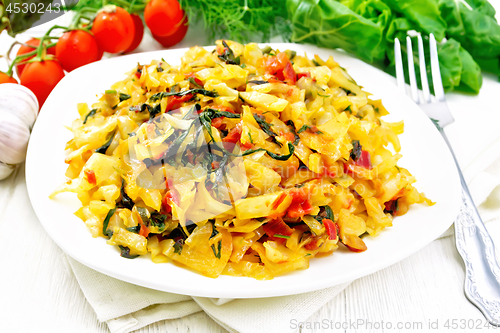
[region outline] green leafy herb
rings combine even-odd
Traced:
[[[297,131],[297,134],[299,134],[307,130],[309,130],[315,134],[324,134],[316,128],[305,124]]]
[[[162,232],[165,230],[165,222],[167,219],[167,215],[165,215],[155,211],[151,214],[150,221],[151,225],[155,227],[158,227],[159,231]]]
[[[318,96],[325,98],[328,98],[332,96],[330,95],[323,95],[318,92],[318,94],[317,92]]]
[[[246,64],[244,64],[244,63],[239,66],[242,68],[246,68],[247,67]]]
[[[105,90],[105,94],[115,94],[118,92],[115,90]]]
[[[273,237],[281,238],[286,239],[290,239],[290,236],[283,235],[279,234],[274,234]]]
[[[272,158],[278,160],[285,161],[289,159],[293,154],[295,148],[292,143],[288,143],[289,153],[290,154],[282,155],[273,153],[263,148],[251,149],[247,150],[243,152],[242,156],[246,156],[254,153],[260,151],[264,151]]]
[[[120,102],[130,99],[131,97],[130,95],[123,93],[119,93],[119,98]]]
[[[219,259],[221,258],[221,241],[219,241],[218,244],[217,253],[215,247],[215,246],[213,243],[211,246],[212,249],[215,257]]]
[[[276,143],[279,147],[282,147],[282,145],[276,138],[277,135],[271,129],[272,124],[271,124],[266,121],[264,116],[259,114],[253,114],[253,116],[256,121],[260,127],[265,133],[271,137],[272,142]]]
[[[271,129],[272,124],[267,123],[264,116],[257,114],[253,114],[253,116],[256,121],[259,125],[262,130],[268,135],[272,137],[275,137],[276,135]]]
[[[116,131],[115,131],[113,132],[112,132],[107,142],[99,148],[98,148],[94,151],[97,153],[106,154],[107,149],[108,149],[112,142],[114,138]]]
[[[161,66],[157,66],[156,71],[159,72],[163,72],[164,70]]]
[[[111,218],[114,214],[116,210],[116,207],[110,210],[109,210],[103,222],[103,227],[102,232],[103,234],[109,236],[107,237],[111,237],[113,233],[112,232],[112,231],[107,229],[108,227],[109,222]]]
[[[170,96],[184,96],[188,94],[200,94],[205,95],[205,96],[214,98],[218,96],[217,92],[205,90],[206,89],[194,88],[196,89],[191,89],[183,91],[177,92],[163,92],[157,93],[151,96],[149,99],[151,102],[155,102],[160,100],[163,98]]]
[[[353,161],[357,161],[360,157],[362,152],[362,147],[359,141],[360,140],[353,140],[352,142],[353,148],[350,153],[350,157],[351,157]]]
[[[208,238],[211,239],[217,235],[219,234],[219,233],[216,227],[215,226],[215,225],[212,221],[212,233],[210,237]]]
[[[295,130],[295,126],[293,121],[292,120],[288,120],[286,123],[286,124],[290,129],[293,134],[295,139],[293,143],[295,145],[299,144],[300,138],[296,132]]]
[[[92,117],[96,114],[97,110],[97,109],[92,109],[85,117],[83,123],[83,124],[87,124],[86,123],[89,117]]]
[[[130,252],[130,248],[119,245],[119,247],[121,250],[121,257],[123,257],[129,259],[134,259],[140,256],[138,255],[131,255]]]
[[[228,45],[225,40],[221,40],[224,47],[223,54],[218,55],[218,58],[223,61],[227,64],[238,65],[240,64],[240,57],[235,57],[234,53]]]
[[[125,182],[122,178],[121,195],[121,200],[119,204],[120,206],[120,208],[126,208],[131,210],[133,208],[134,204],[133,200],[128,196],[125,190]]]
[[[142,207],[137,207],[137,210],[139,214],[144,225],[149,226],[151,222],[150,219],[147,208]]]
[[[138,234],[141,228],[140,224],[139,226],[138,224],[137,226],[135,226],[127,228],[125,229],[128,231]]]
[[[161,103],[158,103],[153,109],[149,111],[150,115],[150,120],[154,119],[155,117],[161,113]]]
[[[180,255],[182,252],[183,247],[184,243],[184,240],[182,239],[180,239],[176,241],[173,246],[174,249],[174,253],[176,253]]]
[[[250,83],[258,85],[264,84],[268,84],[270,82],[263,80],[252,80],[247,82]]]
[[[211,120],[219,117],[234,118],[241,118],[241,115],[239,114],[234,113],[226,111],[222,111],[215,109],[210,108],[207,108],[203,111],[203,115],[207,117]]]
[[[196,82],[195,78],[193,77],[189,77],[188,80],[191,84],[193,84],[196,88],[203,89],[203,86],[202,86]]]
[[[251,135],[251,132],[248,132],[248,136],[251,143],[254,144],[254,142]]]

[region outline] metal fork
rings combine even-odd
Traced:
[[[492,325],[500,326],[500,268],[495,256],[494,244],[483,223],[471,196],[451,146],[442,128],[454,121],[446,103],[440,73],[436,42],[434,36],[430,34],[429,42],[432,77],[435,95],[435,100],[431,98],[427,75],[422,38],[418,34],[418,49],[423,98],[420,98],[415,75],[411,38],[407,37],[407,47],[409,74],[411,91],[411,97],[425,112],[433,121],[450,149],[458,170],[462,187],[462,203],[459,214],[454,224],[455,228],[456,247],[464,262],[466,273],[464,287],[465,294],[469,301],[478,308]],[[394,46],[398,87],[406,94],[406,90],[400,42],[396,37]]]

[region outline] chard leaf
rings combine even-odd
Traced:
[[[89,117],[92,117],[96,114],[97,110],[97,109],[92,109],[85,117],[83,123],[83,124],[87,124],[86,123]]]
[[[138,255],[131,255],[130,252],[130,248],[119,245],[120,250],[121,248],[121,253],[120,255],[125,258],[130,259],[134,259],[140,256]]]
[[[206,89],[194,88],[196,89],[191,89],[183,91],[177,92],[163,92],[157,93],[151,96],[149,99],[151,102],[155,102],[160,100],[163,98],[170,96],[184,96],[188,94],[200,94],[205,95],[205,96],[214,98],[218,96],[217,92],[205,90]]]
[[[104,235],[108,235],[108,237],[111,237],[112,233],[112,231],[107,229],[108,227],[109,222],[111,218],[114,214],[116,210],[116,207],[110,210],[109,210],[103,222],[103,227],[102,232]],[[108,233],[111,232],[111,234]]]

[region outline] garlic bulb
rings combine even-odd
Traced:
[[[10,113],[4,112],[0,113],[0,161],[9,164],[17,164],[22,162],[25,160],[28,142],[29,141],[30,131],[23,121]]]
[[[27,88],[18,84],[9,84],[5,83],[0,85],[0,180],[9,176],[14,169],[14,165],[25,161],[27,147],[31,130],[38,114],[38,103],[34,94]]]
[[[0,162],[0,180],[4,179],[11,175],[15,169],[15,166],[13,165],[7,164]]]
[[[21,119],[25,124],[31,130],[38,114],[39,107],[36,96],[27,88],[19,84],[0,84],[0,113],[9,112]]]

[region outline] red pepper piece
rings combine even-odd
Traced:
[[[287,62],[284,69],[283,70],[284,81],[289,84],[294,85],[296,82],[296,74],[291,63],[292,62]]]
[[[147,238],[150,233],[150,231],[148,227],[143,224],[141,224],[141,227],[139,231],[139,235],[140,235]]]
[[[311,74],[308,72],[304,72],[306,73],[297,73],[297,81],[303,77],[311,77]]]
[[[329,219],[324,219],[322,220],[324,227],[325,225],[326,232],[329,237],[330,240],[333,240],[337,238],[337,229],[335,223]]]
[[[242,131],[241,125],[238,123],[228,134],[222,141],[225,142],[236,143],[240,140]]]
[[[292,197],[292,201],[287,213],[290,218],[300,217],[312,212],[313,208],[309,199],[309,195],[304,188],[295,188],[291,190],[290,189],[289,193]]]
[[[86,178],[89,183],[93,185],[96,185],[96,177],[94,171],[89,169],[86,169],[84,172]]]
[[[168,101],[166,108],[166,112],[179,108],[182,103],[187,101],[191,99],[193,96],[193,94],[187,94],[183,96],[171,96]]]

